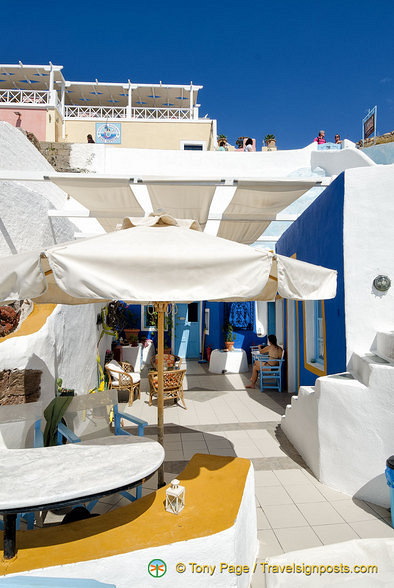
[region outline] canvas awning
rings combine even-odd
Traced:
[[[254,243],[279,213],[312,187],[321,183],[321,179],[314,177],[308,178],[244,179],[232,182],[218,177],[180,178],[160,178],[148,177],[138,178],[99,176],[76,174],[56,174],[48,178],[90,211],[90,216],[95,217],[107,231],[114,230],[125,216],[141,217],[151,212],[158,214],[167,213],[177,218],[196,218],[203,228],[211,217],[218,221],[218,236],[241,243],[248,244]],[[226,197],[215,198],[215,214],[211,214],[211,206],[217,187],[233,185],[234,191],[229,203]],[[144,204],[137,193],[136,186],[146,186],[148,203]]]

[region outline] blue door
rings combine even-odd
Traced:
[[[177,304],[177,313],[175,316],[175,354],[183,358],[198,358],[200,353],[200,330],[199,326],[200,316],[200,304],[197,302],[189,304]]]

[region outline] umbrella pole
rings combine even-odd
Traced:
[[[169,303],[156,303],[155,307],[158,313],[158,349],[157,360],[158,382],[158,441],[164,448],[164,396],[163,391],[164,385],[163,381],[164,363],[163,359],[164,349],[164,315]],[[158,471],[158,489],[165,485],[164,472],[164,462],[162,463]]]

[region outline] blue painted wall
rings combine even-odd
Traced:
[[[325,301],[326,346],[327,354],[327,374],[342,372],[346,369],[346,350],[344,300],[343,238],[344,173],[342,173],[306,210],[289,228],[281,237],[277,243],[276,250],[279,254],[290,256],[296,254],[297,259],[338,270],[337,296],[333,299]],[[304,367],[303,326],[303,304],[298,302],[299,372],[299,385],[313,385],[317,376]]]
[[[205,345],[205,350],[209,345],[213,349],[224,349],[224,335],[223,331],[224,319],[224,303],[218,302],[206,302],[205,307],[210,309],[210,334],[206,336]],[[234,333],[236,336],[234,344],[234,348],[243,348],[247,353],[249,362],[251,361],[250,346],[266,343],[266,337],[258,337],[256,333],[256,326],[254,323],[254,330],[238,330],[234,327]]]

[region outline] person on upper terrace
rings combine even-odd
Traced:
[[[244,150],[246,152],[253,152],[253,140],[250,138],[249,138],[245,141]]]
[[[281,359],[283,350],[277,343],[277,339],[275,335],[271,334],[272,335],[268,335],[268,345],[266,346],[259,345],[259,350],[261,354],[268,354],[268,361],[264,362],[257,360],[254,362],[252,376],[250,380],[251,384],[246,386],[246,388],[254,388],[258,378],[260,369],[261,362],[263,366],[273,366],[278,365],[277,359]],[[264,367],[261,369],[269,369],[269,367],[265,368]]]
[[[324,130],[320,130],[318,135],[314,140],[314,142],[316,142],[319,144],[317,145],[326,143],[325,136],[325,132]]]
[[[219,142],[218,152],[219,151],[226,151],[226,142],[222,140],[222,141]]]
[[[341,144],[342,142],[341,138],[340,140],[340,135],[338,134],[336,134],[334,140],[336,145],[337,144]]]
[[[92,144],[96,143],[95,142],[91,134],[88,134],[87,137],[87,142]]]

